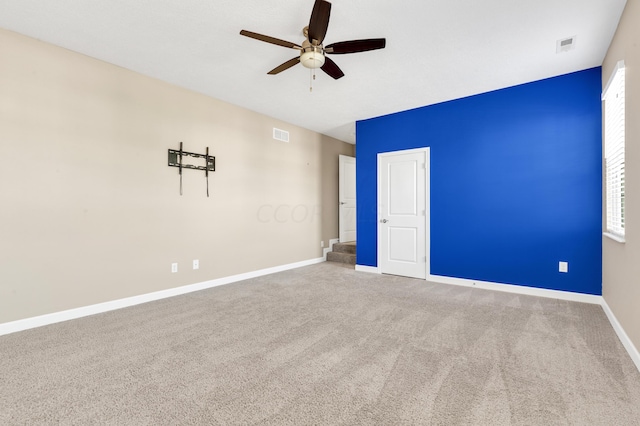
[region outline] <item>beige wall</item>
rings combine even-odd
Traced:
[[[607,83],[616,63],[621,59],[625,61],[626,89],[626,143],[625,224],[626,244],[621,244],[603,236],[603,296],[636,348],[640,349],[640,120],[640,45],[640,1],[628,1],[617,31],[605,59],[602,72],[603,86]]]
[[[199,282],[323,256],[319,241],[338,237],[337,210],[338,154],[353,155],[352,145],[50,45],[0,29],[0,201],[0,323]],[[206,198],[204,172],[189,170],[184,171],[184,196],[179,196],[178,170],[167,166],[167,148],[177,148],[182,140],[187,151],[203,153],[207,145],[216,157],[217,171],[210,176],[210,198]],[[290,144],[272,140],[272,127],[290,130]],[[179,273],[170,274],[170,263],[179,262]],[[200,259],[200,270],[191,270],[191,260]]]

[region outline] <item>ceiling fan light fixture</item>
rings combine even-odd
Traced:
[[[321,68],[325,62],[325,58],[321,48],[315,47],[309,47],[302,52],[300,56],[300,61],[303,66],[307,68],[314,69]]]
[[[274,76],[300,63],[305,67],[312,70],[320,68],[324,72],[335,80],[344,77],[344,73],[332,59],[324,55],[329,54],[345,54],[369,51],[385,48],[386,39],[382,38],[351,40],[329,44],[325,49],[323,43],[328,27],[331,9],[331,3],[326,0],[315,0],[308,27],[304,27],[302,32],[305,38],[301,45],[246,30],[239,31],[241,35],[279,46],[295,49],[300,52],[297,56],[281,64],[267,73]],[[315,73],[312,71],[312,78],[315,79]]]

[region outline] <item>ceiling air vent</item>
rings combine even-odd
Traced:
[[[576,40],[576,36],[573,36],[568,38],[557,40],[556,49],[556,53],[566,52],[574,49],[575,48]]]
[[[274,128],[273,128],[273,138],[277,140],[289,143],[289,132],[280,129]]]

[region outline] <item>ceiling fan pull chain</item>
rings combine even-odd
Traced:
[[[312,77],[313,71],[314,70],[310,69],[310,93],[312,93],[312,87],[313,81]]]
[[[316,78],[315,69],[315,68],[312,68],[313,74],[312,72],[313,76],[313,77],[314,82]],[[313,53],[314,63],[316,60],[315,58],[316,54],[316,50],[314,47]]]

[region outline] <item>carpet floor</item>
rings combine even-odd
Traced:
[[[640,425],[640,374],[622,346],[600,306],[447,285],[399,277],[362,273],[338,264],[324,263],[0,337],[0,424],[212,425],[409,425],[420,424],[447,425]]]

